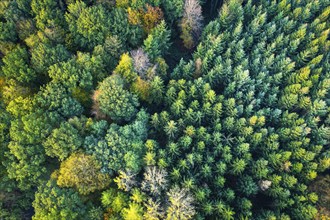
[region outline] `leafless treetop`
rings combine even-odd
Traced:
[[[151,66],[151,64],[149,60],[148,55],[144,52],[142,48],[138,48],[138,49],[131,51],[131,54],[133,61],[135,71],[139,74],[142,79],[146,79],[147,77],[147,72],[148,70]]]

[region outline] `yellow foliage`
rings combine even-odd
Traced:
[[[123,211],[123,216],[124,220],[143,220],[143,219],[142,215],[143,211],[142,207],[135,203],[131,203],[129,206],[129,208],[125,208]]]
[[[139,76],[136,81],[132,84],[132,89],[137,95],[138,93],[139,98],[145,101],[147,101],[149,100],[150,92],[150,84],[146,81],[142,80]]]
[[[2,86],[2,97],[4,102],[8,104],[10,101],[15,99],[19,97],[21,97],[25,98],[32,94],[32,92],[30,88],[19,85],[16,81],[12,80],[8,80],[10,81],[6,81],[6,86],[5,84],[3,88]]]
[[[116,0],[116,7],[120,7],[125,8],[129,6],[130,0]]]
[[[11,51],[16,47],[16,44],[11,42],[0,41],[0,54],[1,52],[4,56],[5,55]]]
[[[5,84],[5,78],[4,77],[0,77],[0,93],[2,91]]]
[[[318,18],[319,19],[323,22],[323,21],[327,21],[329,17],[330,13],[330,6],[329,6],[327,7],[326,7],[322,13]]]
[[[156,59],[157,67],[157,71],[159,75],[164,76],[166,76],[168,68],[168,66],[166,62],[163,58],[159,57],[157,58]]]
[[[137,73],[134,72],[133,61],[131,57],[130,57],[128,53],[124,53],[121,57],[119,63],[114,71],[115,74],[119,74],[120,75],[126,80],[131,83],[135,81],[137,77]]]
[[[151,29],[152,29],[160,23],[163,18],[163,14],[162,10],[158,7],[154,7],[148,4],[147,3],[146,8],[147,9],[141,8],[135,10],[129,7],[127,10],[128,14],[128,17],[130,24],[137,25],[142,25],[145,32],[150,33]]]
[[[158,7],[153,7],[149,5],[147,5],[147,10],[144,12],[143,17],[143,26],[144,30],[148,33],[156,26],[158,25],[163,18],[163,14],[162,10]]]
[[[183,41],[184,46],[188,49],[191,49],[194,45],[194,41],[193,37],[191,33],[192,31],[192,27],[190,27],[189,22],[182,21],[181,26],[182,32],[180,36],[180,37]]]
[[[258,121],[257,122],[258,126],[263,126],[265,123],[265,117],[264,116],[260,116],[259,118],[258,116]]]
[[[249,120],[250,125],[252,125],[252,126],[256,124],[258,119],[258,117],[256,116],[252,116]]]
[[[141,14],[139,13],[140,12],[129,7],[127,10],[128,14],[128,19],[130,24],[136,25],[141,24]]]
[[[22,114],[27,113],[31,111],[33,107],[32,106],[32,99],[29,97],[24,98],[20,96],[10,101],[5,109],[13,115],[17,116],[21,116]]]
[[[311,65],[315,65],[319,64],[322,60],[323,58],[323,54],[320,55],[311,60],[309,64]]]
[[[75,187],[81,195],[86,195],[92,192],[106,188],[110,183],[110,175],[106,174],[100,172],[101,166],[93,156],[80,153],[74,153],[67,159],[61,164],[58,175],[57,184],[62,187]]]

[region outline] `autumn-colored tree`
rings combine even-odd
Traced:
[[[141,18],[142,20],[142,15],[141,10],[136,10],[130,7],[127,10],[128,16],[128,20],[130,24],[135,25],[141,25],[142,21]]]
[[[158,25],[163,18],[163,14],[162,10],[158,7],[154,7],[148,4],[145,7],[136,9],[130,8],[127,9],[129,22],[134,25],[142,25],[143,28],[146,33],[150,33],[151,29]]]
[[[124,208],[122,212],[122,216],[124,220],[143,220],[143,210],[142,206],[136,203],[130,203],[128,208]]]
[[[203,21],[202,13],[202,9],[198,1],[199,0],[185,0],[183,17],[181,20],[180,24],[181,30],[182,32],[180,36],[183,41],[185,47],[189,49],[190,49],[195,46],[201,34],[202,30],[202,19]]]
[[[162,10],[158,7],[153,7],[147,3],[146,10],[143,15],[143,27],[146,32],[149,33],[151,29],[155,27],[156,25],[160,23],[160,22],[163,18],[163,14]]]
[[[136,77],[137,79],[137,74],[134,70],[134,65],[133,60],[129,55],[128,53],[124,53],[121,57],[119,63],[116,68],[115,67],[114,73],[121,75],[126,81],[130,83],[135,81]]]
[[[329,178],[326,174],[330,167],[330,95],[330,43],[330,0],[281,0],[277,1],[255,0],[0,0],[0,219],[62,220],[66,219],[119,220],[240,219],[253,219],[310,220],[320,218],[329,212]]]
[[[100,172],[101,166],[97,160],[92,156],[81,153],[73,153],[70,157],[63,161],[57,175],[58,175],[57,184],[62,187],[72,187],[77,189],[80,194],[85,195],[89,194],[97,190],[105,189],[110,183],[110,178],[108,174],[104,174]]]
[[[175,219],[192,219],[196,212],[193,204],[194,200],[190,193],[185,189],[181,189],[177,186],[173,188],[167,193],[169,197],[169,202],[170,204],[166,211],[167,213],[166,219],[168,220]]]

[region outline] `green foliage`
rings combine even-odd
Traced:
[[[15,191],[15,187],[16,187],[13,181],[7,181],[6,185],[12,188],[10,189],[1,189],[0,215],[1,218],[6,219],[12,220],[21,219],[23,218],[31,207],[31,204],[34,198],[34,193],[31,192],[23,193],[19,191]],[[1,180],[6,181],[6,177]]]
[[[147,38],[144,41],[144,49],[152,61],[156,61],[154,60],[159,57],[164,55],[169,47],[170,43],[169,42],[170,35],[170,31],[167,29],[165,21],[163,21],[153,29],[151,31]]]
[[[149,4],[155,6],[159,6],[160,2],[160,0],[134,0],[130,1],[126,0],[120,0],[116,1],[116,6],[119,7],[127,7],[129,6],[135,8],[139,8],[143,7],[147,4]]]
[[[53,157],[58,157],[59,160],[62,161],[70,155],[70,153],[78,149],[82,144],[83,140],[79,133],[80,132],[69,123],[67,122],[63,122],[65,123],[61,123],[60,127],[53,130],[51,134],[47,138],[43,145],[45,147],[45,151],[48,156]]]
[[[87,218],[93,220],[102,220],[103,218],[103,209],[100,207],[92,207],[88,212]]]
[[[100,66],[104,69],[100,70],[95,68],[92,69],[95,69],[95,74],[92,70],[94,80],[95,79],[97,79],[97,83],[105,78],[106,74],[102,75],[102,72],[111,72],[116,66],[119,60],[120,56],[124,51],[124,46],[120,38],[116,36],[110,36],[105,39],[105,43],[103,45],[99,45],[94,48],[90,62],[87,63],[88,66],[95,67],[93,66],[100,67]],[[100,61],[102,61],[102,64],[100,64]]]
[[[43,44],[39,44],[36,48],[33,48],[31,54],[31,64],[36,71],[36,72],[44,74],[47,72],[48,68],[54,64],[59,63],[63,61],[65,61],[69,59],[70,55],[66,48],[63,45],[59,44],[54,47],[50,45]]]
[[[7,155],[9,160],[5,163],[9,177],[18,181],[18,186],[24,190],[30,189],[34,185],[40,183],[41,179],[39,178],[46,172],[46,168],[44,166],[45,159],[44,150],[41,144],[41,142],[50,132],[52,128],[52,120],[56,119],[51,117],[53,116],[47,115],[43,115],[39,113],[31,113],[24,116],[20,119],[13,120],[10,129],[10,136],[11,140],[8,146],[11,152]]]
[[[63,42],[64,40],[64,35],[66,27],[66,24],[64,18],[64,14],[63,5],[59,2],[48,0],[31,0],[31,5],[32,11],[35,16],[36,21],[36,25],[38,29],[44,32],[47,37],[53,41],[58,42]]]
[[[329,91],[330,87],[329,0],[258,1],[254,0],[207,1],[203,0],[84,0],[80,1],[68,0],[5,0],[0,3],[0,219],[148,219],[257,219],[323,219],[328,213],[327,182],[324,176],[330,168],[329,150],[330,124]]]
[[[108,213],[109,218],[115,218],[113,219],[119,218],[120,214],[124,207],[127,207],[127,203],[129,199],[127,195],[122,192],[116,190],[112,188],[109,188],[111,189],[102,192],[101,200],[103,207],[107,208],[108,210],[112,210]]]
[[[29,55],[27,51],[24,47],[18,46],[7,54],[6,55],[3,59],[4,66],[2,67],[3,75],[9,79],[14,79],[22,83],[28,83],[34,81],[36,77],[36,73],[33,69],[29,68]]]
[[[127,14],[125,10],[121,8],[116,8],[112,10],[111,15],[112,13],[112,18],[110,26],[112,35],[120,36],[121,41],[127,46],[130,47],[136,47],[142,43],[143,39],[143,29],[139,26],[129,24],[128,18]]]
[[[57,63],[49,68],[49,73],[48,71],[49,76],[55,84],[56,83],[60,83],[68,88],[72,89],[77,87],[82,88],[87,90],[91,89],[92,85],[92,76],[90,72],[84,68],[81,68],[79,64],[74,60],[73,59],[66,62]]]
[[[85,3],[80,1],[75,2],[77,3],[73,3],[68,6],[68,12],[65,16],[69,29],[71,33],[70,35],[72,42],[68,42],[71,44],[76,45],[82,48],[86,48],[93,49],[96,45],[103,44],[108,34],[109,36],[109,26],[111,21],[109,15],[106,10],[102,5],[87,7]]]
[[[5,156],[4,158],[5,153],[7,150],[7,146],[10,140],[9,133],[9,127],[11,118],[9,114],[5,111],[3,103],[0,102],[0,143],[1,143],[0,146],[1,154],[0,152],[1,157],[1,161],[5,161]],[[6,169],[1,169],[0,175],[2,176],[6,173],[5,170]],[[2,167],[2,164],[1,165]]]
[[[40,107],[51,113],[55,114],[56,116],[60,116],[66,119],[78,115],[82,113],[83,109],[81,105],[77,100],[73,98],[70,91],[66,87],[59,83],[49,82],[43,89],[42,87],[40,91],[35,97],[35,105]]]
[[[182,0],[162,0],[162,5],[163,5],[166,17],[172,22],[170,23],[177,21],[181,16],[182,18],[184,7],[184,1]]]
[[[96,101],[99,105],[102,112],[107,115],[116,122],[127,121],[132,120],[135,116],[137,112],[137,108],[139,104],[137,97],[125,89],[125,83],[123,79],[118,75],[112,75],[101,82],[96,93],[95,97]]]
[[[1,21],[0,24],[0,40],[5,41],[15,41],[17,38],[17,34],[15,28],[15,23],[12,21]]]
[[[87,211],[85,206],[79,196],[79,194],[72,189],[61,188],[57,186],[55,180],[49,180],[48,182],[43,184],[38,187],[38,191],[36,192],[35,199],[33,203],[33,208],[34,206],[35,213],[32,219],[62,219],[60,220],[69,219],[79,219],[84,218]]]
[[[282,213],[295,219],[313,219],[316,213],[312,200],[308,201],[304,189],[305,185],[317,176],[317,161],[324,160],[327,151],[323,147],[313,147],[321,143],[328,143],[328,140],[317,135],[320,127],[328,126],[322,111],[312,109],[315,103],[317,109],[325,109],[325,99],[315,95],[311,90],[316,91],[328,75],[323,69],[325,62],[321,51],[313,50],[310,42],[322,33],[310,30],[310,35],[307,34],[306,24],[295,18],[281,15],[276,16],[282,7],[272,3],[262,2],[262,7],[255,7],[252,1],[243,6],[238,1],[229,1],[222,9],[219,18],[212,22],[205,28],[201,42],[193,56],[193,60],[189,62],[181,62],[175,69],[165,91],[165,107],[153,114],[151,123],[156,132],[155,136],[157,141],[166,143],[159,152],[158,164],[170,170],[171,180],[177,184],[183,184],[193,189],[194,197],[198,200],[199,216],[206,219],[210,216],[221,219],[235,219],[244,216],[252,218],[259,215],[260,211],[252,211],[248,201],[252,201],[256,195],[266,197],[270,204],[254,204],[258,210],[271,210],[277,213]],[[306,61],[298,61],[298,51],[311,49],[315,52],[307,52],[313,57]],[[291,7],[305,7],[311,9],[311,4],[302,3]],[[222,201],[224,206],[214,207],[213,200]],[[323,12],[319,5],[313,10]],[[325,45],[315,39],[314,44]],[[286,47],[292,47],[290,51],[282,51]],[[306,53],[299,55],[307,59]],[[312,28],[312,24],[308,22],[307,27]],[[283,25],[291,22],[291,27]],[[315,113],[319,118],[314,121]],[[313,78],[311,69],[315,70]],[[285,1],[281,4],[289,6]]]
[[[116,172],[120,170],[124,170],[128,169],[135,173],[141,170],[143,162],[143,158],[145,150],[144,147],[144,142],[147,136],[147,124],[149,116],[145,111],[141,110],[137,115],[135,120],[130,124],[122,126],[115,124],[110,125],[110,127],[107,131],[104,139],[99,141],[97,137],[91,136],[86,137],[85,142],[85,146],[88,153],[95,155],[98,160],[101,161],[102,167],[102,171],[111,173]]]

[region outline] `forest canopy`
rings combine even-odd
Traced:
[[[195,219],[246,220],[301,220],[330,219],[330,0],[325,0],[131,0],[1,0],[0,8],[0,219],[11,220],[31,219],[36,220],[109,220],[182,220]]]

